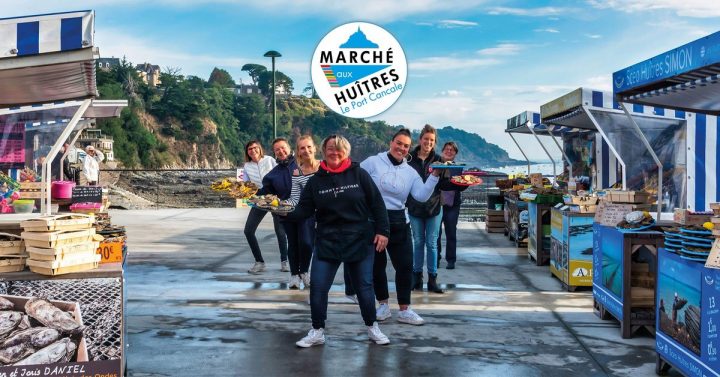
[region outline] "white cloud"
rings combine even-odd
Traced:
[[[602,38],[602,35],[596,34],[584,34],[585,37],[593,39],[598,39]]]
[[[490,58],[484,59],[461,58],[453,57],[428,57],[410,61],[409,64],[410,65],[409,69],[413,71],[415,70],[424,71],[439,71],[474,68],[483,67],[499,64],[499,60]]]
[[[506,55],[516,55],[522,50],[523,46],[519,44],[507,43],[501,43],[494,47],[487,48],[479,50],[477,54],[489,56]]]
[[[458,90],[462,95],[456,96],[425,96],[415,97],[406,92],[389,110],[374,118],[384,120],[392,125],[402,124],[412,129],[419,129],[426,123],[439,127],[451,126],[476,133],[490,142],[498,145],[507,151],[512,158],[523,159],[516,146],[504,131],[507,119],[527,110],[538,111],[541,105],[578,87],[555,85],[503,85],[497,86],[470,87]],[[521,137],[517,138],[529,156],[538,156],[534,160],[546,159],[545,154],[532,136],[525,139]]]
[[[441,28],[466,28],[478,26],[478,23],[476,22],[457,20],[442,20],[438,22],[438,27]]]
[[[552,28],[546,28],[542,29],[534,29],[535,32],[540,32],[555,33],[559,33],[559,30]]]
[[[681,1],[675,0],[588,0],[588,3],[592,6],[599,9],[611,9],[629,13],[640,12],[645,12],[653,10],[668,10],[673,11],[680,16],[699,18],[711,18],[720,16],[720,6],[716,0],[685,0]]]
[[[440,96],[441,97],[457,97],[461,95],[461,92],[457,90],[444,90],[446,91],[442,91],[436,95],[436,97]]]
[[[612,74],[608,73],[608,74],[590,77],[585,80],[582,86],[588,88],[600,90],[606,92],[613,92],[612,81]]]
[[[467,0],[460,2],[453,2],[441,0],[428,0],[404,2],[394,2],[382,0],[366,0],[360,5],[356,4],[350,5],[344,2],[331,2],[324,0],[156,0],[152,3],[164,8],[185,9],[191,9],[208,5],[215,5],[228,11],[244,11],[249,8],[268,13],[277,13],[287,15],[305,15],[324,16],[342,22],[362,20],[371,21],[388,21],[400,19],[409,16],[423,14],[435,14],[439,12],[470,10],[485,4],[489,0]],[[12,14],[5,14],[12,16],[47,13],[67,10],[67,2],[61,2],[0,0],[0,9],[7,10],[12,8]],[[131,7],[144,6],[148,3],[144,0],[74,0],[71,6],[75,9],[97,9],[107,6]],[[238,9],[229,9],[234,6]]]
[[[531,8],[522,8],[500,7],[493,7],[488,9],[488,14],[493,15],[506,15],[523,16],[536,17],[555,16],[565,14],[574,11],[572,8],[549,7]]]

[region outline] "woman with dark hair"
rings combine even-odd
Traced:
[[[349,159],[351,145],[343,136],[331,135],[322,142],[323,160],[317,173],[308,180],[295,209],[288,217],[293,220],[315,216],[317,227],[315,254],[312,260],[310,296],[312,327],[306,336],[295,343],[299,348],[325,344],[324,330],[327,314],[328,294],[341,262],[348,271],[357,294],[362,317],[367,328],[368,338],[378,344],[389,344],[389,339],[380,330],[376,322],[375,297],[373,290],[373,264],[375,253],[384,251],[387,245],[389,230],[387,214],[380,192],[367,172]]]
[[[438,180],[438,171],[433,173],[425,182],[405,160],[412,142],[410,130],[402,128],[393,136],[387,152],[382,152],[363,161],[360,166],[368,172],[379,189],[386,207],[390,225],[390,235],[386,251],[376,255],[374,265],[374,288],[376,297],[380,304],[376,312],[376,317],[380,321],[390,318],[388,283],[386,274],[387,254],[390,258],[395,271],[395,283],[399,307],[398,318],[399,322],[422,326],[424,320],[410,308],[411,300],[413,261],[413,243],[410,224],[406,212],[406,202],[410,194],[419,201],[427,200],[433,193]]]
[[[266,183],[265,178],[277,165],[276,160],[268,156],[264,156],[263,148],[258,140],[252,140],[245,145],[245,157],[246,161],[243,171],[243,180],[255,183],[261,190],[265,189],[264,184]],[[247,271],[252,274],[260,274],[266,269],[257,238],[255,234],[260,223],[265,216],[267,212],[256,208],[251,209],[245,224],[244,233],[256,263]],[[287,238],[284,230],[279,221],[278,216],[272,215],[274,228],[278,243],[281,255],[281,270],[285,271],[289,271],[287,264]]]
[[[411,195],[408,199],[407,204],[414,244],[414,279],[413,290],[423,290],[423,268],[425,260],[427,260],[428,283],[427,288],[429,292],[443,293],[437,282],[437,242],[442,214],[442,206],[440,202],[440,189],[451,184],[448,179],[442,179],[436,187],[433,193],[428,200],[418,200],[424,198],[415,198]],[[408,163],[420,175],[424,183],[431,176],[431,165],[441,160],[434,150],[437,134],[435,128],[430,125],[426,124],[420,133],[419,145],[408,155]]]
[[[465,186],[452,185],[452,187],[445,187],[441,192],[442,215],[441,226],[438,235],[437,243],[438,253],[438,259],[437,266],[439,267],[442,251],[442,230],[444,225],[446,241],[446,253],[447,269],[454,269],[456,261],[457,229],[457,224],[459,219],[461,200],[461,192],[469,187]],[[459,149],[455,142],[450,141],[444,144],[441,154],[441,161],[444,162],[454,161]],[[446,171],[445,176],[449,175],[450,171]]]

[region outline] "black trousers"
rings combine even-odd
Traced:
[[[409,223],[390,223],[390,235],[386,252],[376,253],[373,269],[373,275],[375,295],[378,301],[387,300],[389,297],[387,275],[386,276],[387,257],[389,256],[392,264],[395,270],[395,283],[398,302],[399,305],[411,305],[411,299],[412,278],[413,266],[413,245],[412,241],[411,228]]]
[[[315,223],[314,218],[309,218],[298,221],[286,221],[282,222],[288,241],[288,257],[291,275],[298,275],[308,272],[315,242]]]
[[[443,216],[440,231],[438,237],[438,262],[441,258],[442,250],[442,234],[444,229],[446,240],[446,261],[456,263],[457,236],[457,225],[459,220],[460,208],[460,204],[453,206],[449,206],[443,205]]]
[[[254,235],[260,223],[268,212],[260,210],[252,207],[245,223],[244,233],[256,262],[264,262],[256,235]],[[280,251],[281,261],[286,261],[288,253],[287,238],[284,228],[280,223],[277,215],[272,214],[275,233],[278,241],[278,246]]]

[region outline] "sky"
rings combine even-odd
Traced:
[[[250,79],[240,68],[247,63],[270,65],[270,59],[262,56],[268,50],[278,50],[282,55],[276,62],[277,69],[294,79],[295,94],[300,94],[310,81],[310,64],[315,47],[325,34],[341,24],[356,21],[372,22],[391,32],[403,47],[408,63],[409,76],[401,97],[389,110],[373,118],[419,130],[426,122],[439,128],[450,126],[478,134],[507,150],[511,157],[521,159],[522,155],[504,131],[507,119],[526,110],[539,112],[540,106],[579,87],[611,91],[611,74],[618,70],[720,30],[720,7],[715,0],[666,0],[500,1],[473,0],[459,1],[435,0],[394,1],[372,0],[349,2],[310,0],[116,0],[32,1],[0,0],[0,18],[56,12],[92,9],[96,11],[95,38],[101,57],[125,57],[133,63],[149,62],[163,67],[179,67],[183,75],[196,75],[207,80],[214,66],[227,70],[237,82],[250,83]],[[532,160],[543,160],[544,153],[532,136],[519,135],[518,139]]]

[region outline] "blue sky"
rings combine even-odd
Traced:
[[[34,1],[0,0],[1,17],[87,9],[96,10],[96,42],[102,57],[125,56],[134,63],[150,62],[165,67],[180,67],[184,75],[196,75],[207,79],[214,66],[228,70],[237,81],[250,82],[249,77],[239,69],[246,63],[271,64],[262,54],[271,49],[282,52],[276,67],[293,78],[297,94],[310,82],[310,63],[315,46],[326,33],[336,26],[351,21],[373,22],[393,33],[403,47],[409,64],[409,75],[404,93],[392,108],[375,118],[417,129],[428,123],[438,127],[451,126],[477,133],[504,148],[515,158],[522,157],[510,139],[503,132],[506,119],[525,110],[539,111],[539,106],[580,86],[610,91],[612,72],[683,44],[720,30],[720,7],[715,0],[604,0],[568,1],[448,1],[444,0],[335,2],[311,0],[118,0]],[[522,139],[533,157],[541,160],[542,152],[532,139]]]

